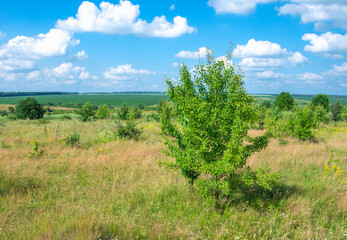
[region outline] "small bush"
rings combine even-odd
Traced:
[[[80,114],[82,118],[82,121],[86,121],[91,119],[91,118],[95,116],[97,108],[97,106],[92,104],[89,102],[87,102],[79,109],[78,114]]]
[[[71,147],[74,147],[79,146],[80,142],[80,134],[77,132],[75,132],[73,133],[64,139],[65,144]]]
[[[105,119],[109,117],[110,113],[110,108],[106,105],[102,105],[104,106],[99,107],[95,115],[96,118],[99,119]]]
[[[118,112],[118,118],[122,120],[127,120],[129,116],[129,109],[126,103],[125,102]]]
[[[133,106],[130,110],[129,115],[129,119],[134,120],[134,119],[138,119],[142,117],[142,113],[140,109],[136,106]]]
[[[35,98],[29,97],[24,100],[20,101],[16,106],[15,113],[16,111],[16,116],[21,119],[39,119],[43,117],[45,111],[44,110],[42,104],[39,104]]]
[[[32,158],[37,158],[42,156],[44,152],[44,150],[40,150],[39,147],[39,145],[37,141],[34,141],[33,144],[33,152],[29,152],[29,157]]]
[[[140,131],[137,127],[136,129],[136,124],[132,121],[127,121],[125,126],[124,126],[121,124],[120,124],[118,129],[117,130],[117,135],[121,138],[131,139],[138,140],[141,134],[141,129]]]

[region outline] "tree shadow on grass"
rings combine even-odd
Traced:
[[[280,207],[284,200],[289,199],[292,195],[299,194],[301,191],[298,186],[294,185],[287,185],[282,183],[277,185],[275,185],[270,192],[270,190],[266,190],[260,187],[255,187],[247,189],[241,189],[237,191],[233,194],[227,197],[224,202],[220,207],[220,212],[222,213],[230,207],[241,206],[247,205],[247,207],[251,207],[256,210],[261,212],[265,211],[270,207]]]

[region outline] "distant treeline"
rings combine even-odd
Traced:
[[[75,95],[79,94],[75,92],[0,92],[0,97],[4,97],[21,96],[31,96],[48,95],[72,95],[77,94]]]

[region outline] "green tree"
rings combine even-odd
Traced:
[[[8,110],[10,114],[14,114],[15,112],[15,111],[14,107],[10,106],[9,108],[8,106]]]
[[[312,106],[315,107],[319,106],[319,105],[323,107],[326,111],[327,112],[329,112],[329,99],[327,95],[323,94],[319,94],[315,96],[312,100]]]
[[[176,85],[171,81],[167,80],[168,87],[167,92],[175,111],[178,124],[173,123],[170,118],[162,118],[161,121],[165,139],[166,153],[175,159],[175,162],[163,162],[164,166],[180,169],[184,177],[199,190],[200,194],[205,197],[210,196],[215,197],[217,207],[229,196],[239,189],[253,187],[257,185],[269,190],[276,179],[277,174],[266,174],[261,168],[253,172],[246,164],[247,159],[255,152],[267,147],[269,139],[269,134],[252,138],[247,134],[251,124],[257,119],[254,99],[247,94],[243,86],[243,76],[235,70],[233,66],[227,62],[215,60],[213,57],[209,56],[207,64],[197,66],[193,79],[185,64],[180,69],[180,79]]]
[[[129,109],[126,103],[124,103],[118,112],[118,115],[119,119],[123,120],[127,120],[129,116]]]
[[[345,105],[342,110],[341,116],[344,121],[347,121],[347,105]]]
[[[294,107],[294,100],[289,92],[281,92],[276,98],[274,102],[274,106],[279,108],[280,110],[284,110],[288,111],[293,109]]]
[[[106,105],[102,105],[104,106],[99,107],[95,115],[96,118],[99,119],[105,119],[109,117],[110,113],[110,108]]]
[[[136,107],[138,106],[134,106],[130,108],[129,115],[129,119],[138,119],[142,117],[142,113],[140,109],[141,108]]]
[[[89,119],[94,117],[96,113],[97,107],[89,102],[87,102],[79,109],[78,113],[82,116],[82,121],[87,121]]]
[[[36,99],[31,97],[29,97],[24,100],[20,101],[16,106],[15,113],[16,111],[16,116],[21,119],[28,119],[26,118],[33,119],[39,119],[43,117],[45,111],[44,110],[43,105],[38,103]]]
[[[338,100],[336,103],[332,104],[330,108],[332,113],[332,120],[335,121],[341,121],[342,119],[341,112],[343,107]]]
[[[316,123],[314,113],[309,106],[306,106],[302,108],[299,108],[296,114],[293,126],[294,130],[294,136],[303,141],[310,140],[311,140],[315,137],[312,131],[313,128],[316,127]]]

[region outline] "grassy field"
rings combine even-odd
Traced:
[[[70,103],[74,104],[81,103],[85,103],[89,101],[93,104],[97,105],[110,104],[116,106],[120,106],[125,102],[129,105],[136,105],[141,103],[146,106],[153,105],[157,104],[160,99],[167,99],[167,94],[147,93],[137,93],[135,94],[105,94],[71,95],[55,95],[33,96],[41,103],[46,104],[49,102],[56,104],[63,103]],[[0,104],[15,104],[24,99],[28,96],[21,96],[19,97],[0,97]]]
[[[93,104],[100,105],[106,104],[110,104],[114,106],[120,106],[125,102],[129,105],[136,105],[141,103],[146,106],[154,105],[158,103],[160,99],[168,99],[167,94],[153,93],[143,93],[123,94],[119,93],[119,94],[87,94],[78,95],[74,94],[68,95],[53,95],[33,96],[41,103],[46,104],[49,102],[56,104],[60,103],[64,104],[73,103],[71,104],[84,103],[89,101]],[[0,97],[0,104],[15,104],[24,99],[28,96],[21,96],[19,97]],[[312,100],[313,96],[295,95],[293,97],[298,104],[299,105],[308,104]],[[338,101],[342,104],[347,104],[347,96],[329,96],[330,103],[334,103]],[[267,100],[274,101],[276,96],[270,95],[253,95],[256,99],[262,101]]]
[[[163,145],[158,123],[138,120],[143,132],[140,141],[110,139],[115,128],[115,121],[105,120],[85,123],[75,120],[53,120],[44,124],[37,121],[22,120],[14,121],[0,119],[0,239],[347,239],[347,203],[346,172],[340,172],[347,167],[347,124],[327,125],[317,131],[317,143],[300,142],[292,138],[283,146],[275,138],[266,149],[252,156],[249,162],[251,167],[269,164],[270,168],[281,173],[283,185],[270,195],[259,194],[255,193],[243,196],[234,196],[222,215],[215,211],[213,200],[201,198],[197,192],[189,187],[179,173],[159,167],[157,162],[166,158],[162,153]],[[81,140],[78,147],[66,146],[63,139],[75,132],[80,132]],[[34,140],[39,143],[39,149],[44,151],[42,156],[32,156]],[[252,134],[256,135],[260,132],[252,129]]]

